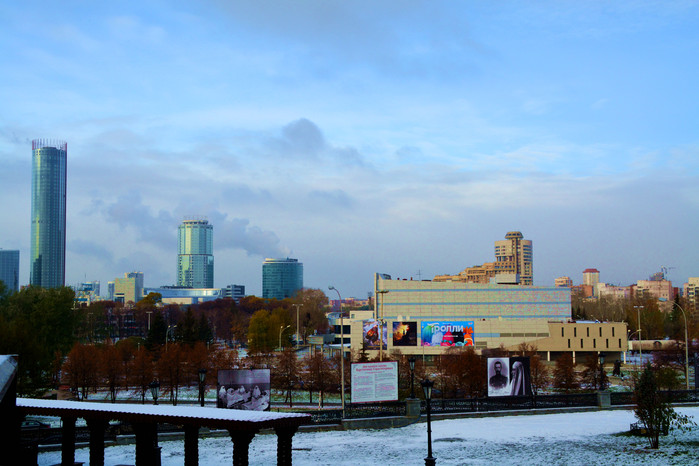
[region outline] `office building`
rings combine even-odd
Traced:
[[[4,250],[0,249],[0,281],[4,282],[6,292],[15,292],[19,291],[19,258],[20,254],[19,250]]]
[[[231,284],[222,290],[224,298],[229,298],[233,299],[237,303],[239,303],[241,298],[245,297],[245,285],[239,285]]]
[[[213,235],[213,226],[204,219],[184,219],[178,229],[177,286],[191,288],[213,288],[214,278]]]
[[[270,299],[281,299],[294,297],[298,291],[303,288],[303,264],[292,258],[280,259],[266,258],[262,267],[262,284],[263,298]]]
[[[170,286],[163,286],[155,288],[145,288],[144,293],[146,296],[151,293],[159,293],[161,296],[161,302],[165,304],[193,305],[224,298],[225,289],[215,288],[197,288]]]
[[[522,233],[518,231],[513,231],[506,233],[505,240],[495,241],[495,263],[496,275],[502,274],[517,275],[520,284],[525,285],[533,285],[533,254],[532,241],[523,239]]]
[[[67,143],[42,139],[32,140],[32,191],[31,208],[30,285],[51,288],[64,286],[65,282],[66,203],[67,152]]]
[[[533,258],[532,241],[524,240],[521,232],[514,231],[507,233],[505,240],[495,242],[495,262],[486,263],[479,265],[468,267],[458,274],[454,275],[436,275],[432,281],[441,282],[455,282],[481,284],[499,283],[504,284],[510,284],[533,285]]]
[[[568,277],[566,276],[562,276],[564,277],[559,277],[554,280],[554,286],[559,287],[565,287],[572,288],[573,284],[572,280]]]
[[[113,300],[117,302],[127,303],[131,302],[136,303],[142,299],[143,293],[144,274],[141,272],[124,273],[124,278],[116,278],[114,281],[114,289]]]

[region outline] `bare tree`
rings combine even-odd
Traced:
[[[575,371],[575,366],[571,353],[564,353],[557,359],[553,374],[554,384],[556,388],[562,389],[567,393],[571,390],[577,389],[580,386],[577,375]]]
[[[99,362],[99,358],[94,346],[76,343],[70,352],[64,364],[63,369],[72,387],[76,390],[81,390],[83,400],[87,399],[89,389],[95,387],[98,381],[97,377]]]
[[[530,376],[532,392],[536,397],[541,390],[547,388],[550,382],[550,370],[544,363],[539,355],[537,354],[530,357]]]

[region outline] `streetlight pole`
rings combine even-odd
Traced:
[[[280,326],[279,339],[279,350],[282,351],[281,338],[283,331],[291,327],[291,325],[284,326],[282,325]]]
[[[380,317],[377,319],[379,339],[379,360],[382,361],[383,351],[383,317],[384,313],[383,310],[383,306],[385,298],[384,295],[390,291],[388,290],[377,290],[377,293],[381,295],[380,313]]]
[[[640,310],[643,309],[643,306],[634,306],[634,307],[637,311],[638,332],[639,352],[639,364],[641,368],[643,367],[642,356],[642,346],[641,333],[641,329]]]
[[[689,390],[689,376],[688,353],[688,331],[686,315],[684,310],[678,303],[672,303],[679,308],[682,313],[684,321],[685,339],[685,369],[686,389]],[[697,376],[695,373],[695,380]],[[695,384],[696,387],[696,381]]]
[[[165,351],[167,352],[167,347],[169,338],[168,337],[170,330],[174,330],[177,326],[178,325],[169,325],[166,331]]]
[[[344,324],[342,306],[342,299],[339,291],[332,285],[330,285],[328,290],[334,290],[338,295],[340,306],[340,340],[341,346],[340,350],[341,376],[341,396],[342,416],[343,420],[345,416],[345,383],[344,360],[345,356],[344,351]]]
[[[296,327],[296,345],[298,348],[299,344],[299,337],[300,339],[299,332],[299,310],[301,306],[301,304],[293,304],[293,305],[296,309],[297,318]]]
[[[411,399],[415,399],[414,388],[414,374],[416,359],[414,356],[410,356],[408,360],[411,373],[411,393],[410,397]]]
[[[428,379],[424,379],[421,384],[424,392],[426,404],[427,424],[428,455],[425,459],[425,466],[436,466],[436,459],[432,456],[431,433],[431,398],[434,382]]]
[[[207,370],[203,368],[202,368],[198,370],[199,384],[199,393],[201,405],[201,407],[204,407],[204,386]]]
[[[606,355],[604,352],[599,352],[598,358],[599,356],[600,370],[600,391],[602,391],[605,389],[604,382],[604,370],[603,366]]]

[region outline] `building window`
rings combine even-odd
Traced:
[[[590,328],[588,327],[586,328],[587,332],[587,337],[591,336],[590,335]]]
[[[620,340],[619,338],[618,343],[619,348],[621,348],[621,338]]]
[[[609,339],[606,339],[606,348],[609,348]]]
[[[568,339],[568,347],[570,350],[571,346],[571,341],[572,340]]]
[[[615,329],[616,328],[612,327],[612,337],[616,336],[615,335]]]
[[[566,336],[564,334],[564,327],[561,328],[562,333],[561,331],[561,335],[562,337]]]
[[[584,348],[584,341],[581,337],[580,344],[581,349]]]
[[[602,337],[602,327],[600,327],[599,330],[599,336]]]
[[[577,337],[577,329],[578,328],[574,327],[574,337]]]

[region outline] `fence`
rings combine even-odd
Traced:
[[[435,414],[446,413],[460,413],[487,412],[511,410],[528,410],[579,407],[591,407],[598,406],[598,397],[596,392],[587,393],[541,395],[535,396],[459,399],[433,399],[431,403],[431,412]],[[356,404],[347,404],[345,412],[345,419],[351,419],[396,416],[406,416],[406,402],[393,402]],[[342,409],[326,410],[309,411],[314,424],[339,424],[342,419]],[[671,403],[686,402],[699,402],[699,391],[676,390],[664,392]],[[611,405],[628,405],[633,404],[633,392],[610,392]],[[426,413],[425,401],[421,400],[421,413]]]

